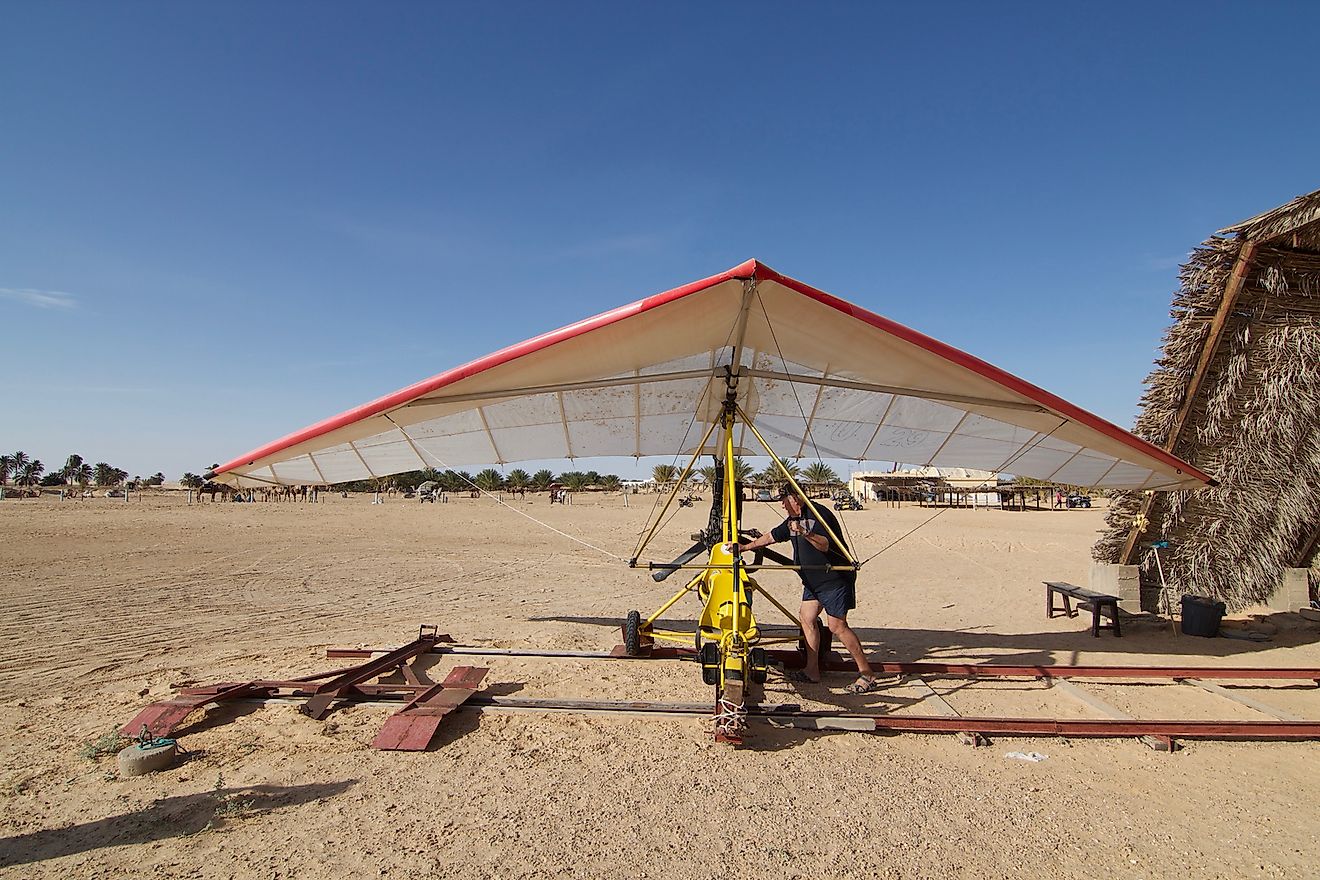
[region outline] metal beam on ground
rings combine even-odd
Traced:
[[[922,697],[922,702],[927,702],[936,713],[944,717],[961,717],[959,713],[949,704],[920,677],[913,676],[907,679],[908,684],[918,691]],[[978,732],[958,731],[956,735],[962,744],[975,747],[989,744],[986,738]]]
[[[1223,697],[1253,710],[1282,721],[1296,722],[1306,720],[1301,717],[1247,696],[1235,693],[1222,686],[1192,678],[1178,679],[1182,683],[1194,686],[1200,689]]]
[[[416,696],[400,710],[388,719],[373,742],[373,747],[384,750],[420,751],[428,747],[443,718],[475,694],[488,670],[484,668],[461,666],[453,669],[442,683],[432,685]]]
[[[1084,690],[1068,680],[1060,678],[1049,678],[1050,687],[1058,689],[1110,719],[1121,721],[1136,721],[1134,717],[1113,706],[1099,697]],[[1172,739],[1149,736],[1140,736],[1139,740],[1149,747],[1158,751],[1171,751],[1173,747]]]
[[[315,720],[325,716],[333,702],[351,693],[354,686],[396,669],[418,655],[430,652],[443,638],[433,632],[422,636],[410,643],[351,669],[313,688],[307,701],[299,710]]]

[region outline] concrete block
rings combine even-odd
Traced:
[[[1271,610],[1281,612],[1295,612],[1299,609],[1309,607],[1309,570],[1302,568],[1284,568],[1281,582],[1266,604]]]
[[[1123,565],[1093,562],[1091,567],[1089,588],[1096,591],[1118,596],[1120,609],[1131,613],[1138,613],[1142,610],[1141,603],[1140,567],[1136,565]]]

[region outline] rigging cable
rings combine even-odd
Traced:
[[[668,467],[675,468],[684,447],[698,418],[702,412],[716,376],[715,356],[712,352],[711,376],[698,400],[697,405],[687,425],[682,439]],[[640,554],[647,531],[647,525],[656,514],[662,493],[656,492],[652,510],[639,531],[637,544],[633,554],[634,560]],[[722,347],[729,345],[737,329],[739,319],[736,315]],[[675,508],[668,518],[651,530],[652,534],[660,531],[672,520],[679,508]]]
[[[812,435],[811,423],[798,396],[795,385],[790,379],[787,383],[804,424],[805,442],[809,443],[816,456],[816,462],[823,465],[820,455],[819,449]],[[774,327],[758,288],[756,298],[759,304],[773,343],[780,360],[784,375],[792,376],[787,361],[778,342]],[[855,546],[849,530],[843,518],[839,518],[844,532],[844,537],[850,546]],[[825,395],[826,387],[822,385],[817,395]]]
[[[499,504],[543,527],[579,544],[604,554],[620,562],[626,562],[627,560],[611,552],[565,532],[537,518],[506,503],[498,497],[479,486],[473,481],[458,474],[463,480],[475,489],[495,501]],[[412,438],[404,427],[395,422],[387,412],[384,417],[396,426],[416,449],[420,450],[436,462],[440,467],[453,472],[453,468],[447,464],[432,452]]]

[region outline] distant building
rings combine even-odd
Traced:
[[[1001,502],[997,488],[1001,476],[994,472],[963,468],[920,467],[894,471],[860,471],[849,474],[848,489],[853,495],[864,501],[880,500],[885,489],[894,488],[913,489],[917,487],[928,487],[937,493],[948,492],[957,493],[963,502],[977,506],[999,506]]]

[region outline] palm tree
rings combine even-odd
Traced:
[[[783,472],[771,461],[758,477],[760,481],[770,485],[778,484],[784,482]],[[778,459],[781,466],[796,479],[800,469],[795,460]]]
[[[555,480],[555,476],[553,472],[547,469],[541,469],[532,478],[532,483],[535,488],[539,490],[546,490]]]
[[[185,472],[180,481],[181,485],[187,488],[200,488],[204,482],[200,476],[190,472]]]
[[[64,477],[66,482],[72,484],[75,475],[84,463],[83,459],[80,455],[72,454],[66,460],[65,464],[60,473]]]
[[[525,470],[519,469],[514,469],[509,474],[505,482],[508,488],[515,491],[525,491],[531,484],[532,478]]]
[[[492,492],[500,489],[504,484],[504,476],[499,471],[493,468],[488,468],[477,474],[474,481],[479,488],[487,492]]]
[[[565,473],[560,476],[560,480],[566,488],[572,491],[581,491],[589,485],[588,475],[584,473],[575,471]]]
[[[842,482],[834,470],[822,461],[816,461],[807,467],[802,474],[808,484],[818,487],[822,486],[830,487]]]
[[[622,483],[620,477],[614,474],[604,475],[601,481],[601,485],[604,490],[612,492],[618,491],[622,488]]]
[[[149,481],[151,485],[158,486],[162,485],[166,480],[162,472],[157,472],[151,477]]]
[[[27,487],[36,486],[40,480],[44,472],[44,466],[40,460],[33,460],[25,461],[17,471],[15,483],[20,486]]]
[[[678,477],[678,470],[674,465],[668,464],[656,465],[653,469],[652,478],[658,489],[664,489]]]
[[[85,488],[93,480],[93,470],[90,464],[83,462],[72,475],[71,480],[78,485]]]
[[[115,468],[105,462],[100,462],[94,465],[93,474],[95,485],[99,487],[108,487],[114,485],[115,473]]]
[[[9,456],[9,466],[10,474],[17,480],[18,475],[26,464],[30,461],[29,457],[25,452],[19,451]]]
[[[0,485],[7,484],[10,477],[14,470],[14,461],[11,455],[5,454],[0,456]]]

